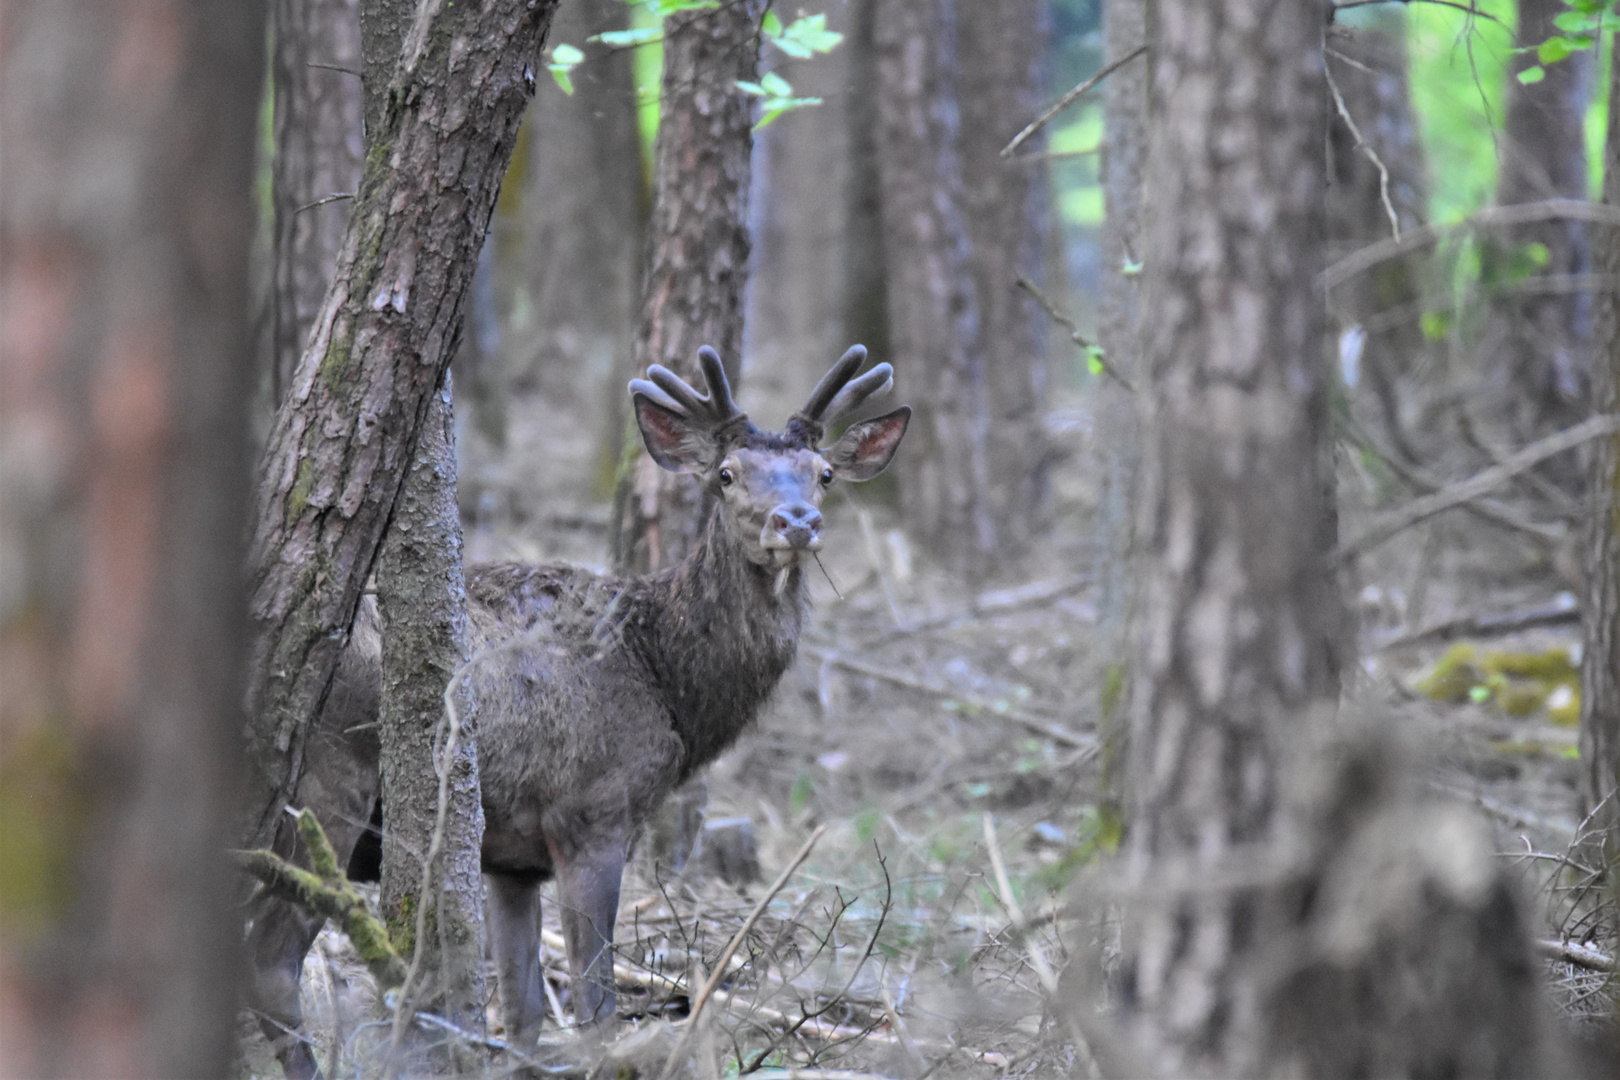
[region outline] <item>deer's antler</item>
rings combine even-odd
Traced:
[[[698,360],[709,394],[701,394],[674,372],[660,365],[651,365],[647,370],[648,379],[633,379],[628,386],[632,395],[639,395],[705,429],[714,432],[746,417],[735,405],[719,354],[710,346],[702,346],[698,351]]]
[[[804,431],[812,446],[818,445],[828,425],[857,408],[868,399],[891,389],[894,383],[891,364],[881,362],[859,378],[852,378],[868,355],[864,346],[856,345],[851,347],[820,381],[812,392],[805,406],[790,419],[790,427],[797,426]]]

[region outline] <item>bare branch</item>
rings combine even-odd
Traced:
[[[1094,75],[1068,92],[1015,136],[1000,152],[1002,158],[1011,157],[1015,151],[1060,112],[1123,65],[1148,51],[1148,45],[1142,44],[1123,56],[1107,64]]]
[[[1074,344],[1096,360],[1104,372],[1130,392],[1135,393],[1134,385],[1114,367],[1100,349],[1096,349],[1080,332],[1074,320],[1055,306],[1042,290],[1024,275],[1020,274],[1017,279],[1017,284],[1028,292],[1051,318],[1067,330]]]

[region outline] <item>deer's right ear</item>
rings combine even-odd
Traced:
[[[648,453],[664,469],[679,473],[703,472],[707,467],[713,452],[712,439],[686,416],[655,401],[651,395],[632,384],[633,405],[638,426]]]
[[[890,414],[852,425],[833,446],[823,451],[823,455],[842,478],[859,481],[869,480],[883,471],[891,461],[906,431],[911,415],[910,406],[903,406]]]

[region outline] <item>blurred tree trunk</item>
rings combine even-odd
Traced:
[[[882,194],[878,140],[878,79],[875,35],[877,0],[849,0],[849,34],[842,45],[849,71],[845,114],[851,148],[844,211],[847,221],[848,248],[842,320],[851,343],[864,343],[875,358],[892,359],[888,315],[888,287],[883,237]]]
[[[1004,549],[1022,550],[1038,530],[1047,499],[1047,471],[1052,461],[1042,425],[1047,396],[1049,319],[1017,281],[1020,275],[1046,289],[1053,224],[1048,172],[1044,160],[1002,159],[1000,149],[1046,105],[1051,31],[1049,0],[1002,0],[998,4],[958,3],[958,27],[964,201],[981,322],[986,404],[989,415],[987,445],[993,512]],[[1021,147],[1021,154],[1039,154],[1046,146],[1042,136]]]
[[[0,431],[0,809],[0,1074],[34,1078],[227,1076],[232,1056],[240,930],[224,848],[230,843],[238,784],[243,651],[240,560],[251,347],[247,287],[255,133],[264,62],[264,6],[22,0],[7,6],[0,43],[0,135],[6,162],[0,209]]]
[[[628,7],[619,0],[577,0],[561,8],[551,40],[580,46],[588,58],[573,70],[574,96],[567,96],[549,77],[541,80],[531,109],[517,261],[525,279],[514,305],[513,330],[516,340],[530,342],[494,380],[516,393],[542,391],[547,399],[590,409],[603,430],[608,471],[615,465],[622,442],[624,385],[616,376],[629,379],[647,214],[647,202],[630,51],[586,43],[588,36],[628,26]]]
[[[408,469],[413,448],[459,336],[463,302],[532,84],[554,3],[492,0],[479,7],[465,4],[426,8],[411,29],[383,119],[369,140],[372,150],[321,317],[275,422],[261,468],[250,560],[250,610],[255,638],[250,658],[250,744],[255,766],[242,837],[248,846],[267,846],[300,774],[310,722],[321,705]]]
[[[1099,540],[1093,574],[1099,590],[1098,646],[1105,667],[1100,707],[1104,783],[1117,813],[1121,790],[1126,727],[1133,546],[1130,510],[1139,458],[1136,395],[1111,378],[1096,383],[1095,422],[1100,471]],[[1141,369],[1140,301],[1144,186],[1150,106],[1148,56],[1116,69],[1103,84],[1104,132],[1100,166],[1105,212],[1101,239],[1102,289],[1098,325],[1099,344],[1112,367],[1135,385]],[[1104,63],[1125,55],[1149,40],[1148,0],[1107,0],[1103,9]]]
[[[1219,874],[1235,855],[1272,839],[1278,821],[1280,770],[1289,739],[1311,709],[1335,704],[1346,616],[1326,556],[1335,538],[1326,389],[1321,367],[1324,320],[1318,281],[1322,253],[1325,123],[1331,109],[1321,67],[1327,4],[1282,0],[1158,0],[1148,201],[1155,211],[1146,218],[1143,362],[1143,450],[1137,499],[1139,614],[1128,766],[1127,858],[1144,874],[1156,865],[1184,865],[1192,873]],[[1124,1007],[1166,1044],[1177,1073],[1244,1074],[1258,1019],[1246,1007],[1242,968],[1260,938],[1260,902],[1252,890],[1172,890],[1136,905],[1125,933]],[[1266,94],[1254,94],[1256,72],[1266,72]]]
[[[337,257],[363,166],[358,6],[356,0],[273,0],[273,37],[274,151],[272,159],[273,263],[271,355],[272,404],[278,404],[290,382],[323,300]]]
[[[665,19],[662,113],[657,139],[654,189],[640,319],[634,348],[634,366],[638,373],[657,362],[702,388],[695,352],[704,343],[717,348],[736,389],[741,358],[743,309],[750,248],[747,217],[753,114],[752,99],[736,87],[736,81],[757,81],[758,31],[766,0],[739,0],[714,9],[687,11]],[[664,472],[641,449],[637,438],[615,498],[614,560],[621,572],[648,572],[679,562],[694,541],[701,518],[701,490],[693,478]]]
[[[1595,823],[1603,836],[1601,847],[1606,867],[1620,866],[1620,809],[1615,803],[1620,786],[1620,498],[1620,435],[1593,443],[1589,467],[1585,596],[1584,600],[1580,740],[1584,812],[1602,809]],[[1597,294],[1597,340],[1605,344],[1592,365],[1593,411],[1602,414],[1620,409],[1620,289],[1620,248],[1611,232],[1599,251],[1599,268],[1607,284]],[[1612,65],[1608,90],[1610,105],[1604,163],[1603,202],[1610,206],[1620,206],[1620,65]],[[1616,885],[1611,870],[1611,891]]]
[[[874,28],[877,69],[877,140],[892,361],[916,410],[912,427],[914,442],[902,458],[902,507],[908,530],[950,567],[979,578],[995,565],[998,541],[989,467],[989,418],[981,325],[963,205],[955,0],[887,0],[877,5]]]
[[[479,784],[475,715],[468,693],[456,694],[456,738],[452,747],[445,695],[449,680],[469,658],[451,383],[446,370],[416,435],[399,496],[385,533],[376,568],[382,651],[382,687],[379,734],[383,830],[380,908],[394,944],[403,956],[419,956],[406,1009],[429,1009],[476,1033],[484,1029],[483,896],[480,861],[483,821]],[[400,52],[417,0],[360,0],[362,50],[369,60]],[[368,61],[364,81],[366,115],[383,117],[392,69]],[[372,126],[367,151],[376,149],[383,127]],[[439,809],[441,785],[446,797],[442,822]]]
[[[1532,292],[1514,289],[1535,264],[1526,262],[1526,245],[1544,244],[1548,258],[1538,271],[1542,278],[1584,274],[1590,270],[1591,254],[1584,223],[1557,219],[1507,230],[1486,252],[1485,281],[1509,289],[1495,298],[1481,351],[1492,419],[1504,427],[1497,437],[1510,450],[1579,421],[1588,413],[1593,298],[1584,286]],[[1504,129],[1501,137],[1497,203],[1507,205],[1557,198],[1585,199],[1589,191],[1584,123],[1596,58],[1591,49],[1546,66],[1543,80],[1527,85],[1509,77]],[[1519,0],[1516,45],[1528,49],[1556,32],[1552,19],[1569,8],[1560,0]],[[1548,476],[1573,493],[1582,487],[1577,456],[1565,455],[1544,466]],[[1538,63],[1533,50],[1514,57],[1511,73]]]
[[[1335,108],[1328,131],[1328,235],[1330,260],[1424,223],[1428,192],[1426,165],[1411,101],[1406,44],[1406,12],[1395,6],[1339,13],[1331,38],[1327,67],[1351,123]],[[1421,460],[1402,419],[1402,379],[1419,364],[1428,346],[1419,322],[1426,258],[1413,254],[1385,261],[1338,287],[1328,299],[1339,326],[1341,369],[1348,393],[1376,412],[1387,444],[1409,461]]]
[[[829,53],[799,60],[772,49],[767,54],[771,69],[791,83],[796,96],[822,98],[822,105],[796,111],[779,118],[756,135],[752,204],[753,262],[750,272],[744,349],[749,401],[771,403],[771,416],[786,416],[799,407],[812,386],[855,339],[846,327],[845,308],[851,274],[856,272],[848,210],[854,149],[851,90],[851,8],[847,5],[827,5],[828,29],[845,34],[845,41]]]

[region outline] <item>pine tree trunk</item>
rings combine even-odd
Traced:
[[[776,50],[766,50],[771,69],[792,84],[795,96],[822,98],[822,104],[788,113],[757,133],[751,206],[754,260],[750,272],[744,351],[749,402],[768,402],[771,424],[798,408],[818,379],[855,339],[845,327],[845,304],[853,266],[848,200],[854,146],[851,121],[850,8],[834,4],[827,9],[828,29],[847,36],[831,53],[795,60]]]
[[[425,6],[413,25],[367,165],[326,303],[270,437],[261,470],[250,559],[250,606],[254,635],[250,672],[250,740],[256,771],[247,800],[244,839],[248,846],[266,846],[302,770],[307,732],[322,702],[406,474],[411,452],[459,336],[463,302],[540,60],[539,51],[555,5],[524,0],[493,0],[483,5]]]
[[[1104,681],[1100,704],[1104,782],[1116,811],[1121,794],[1126,727],[1133,546],[1130,507],[1139,460],[1136,394],[1111,378],[1097,383],[1094,412],[1101,484],[1099,535],[1093,574],[1100,593],[1098,632],[1099,653],[1104,659]],[[1144,179],[1149,110],[1149,64],[1145,56],[1114,71],[1103,84],[1104,136],[1100,165],[1105,210],[1101,244],[1103,288],[1099,311],[1098,342],[1112,368],[1134,384],[1141,369],[1140,274],[1135,270],[1142,258]],[[1148,0],[1108,0],[1103,10],[1104,63],[1126,55],[1148,40]]]
[[[987,445],[993,512],[1004,549],[1022,550],[1038,530],[1047,500],[1046,472],[1051,462],[1042,421],[1047,399],[1049,320],[1030,294],[1017,284],[1020,275],[1046,290],[1052,225],[1048,171],[1043,160],[1021,161],[1001,158],[1001,148],[1046,105],[1050,27],[1049,0],[1003,0],[995,4],[958,4],[964,200],[981,326],[989,423]],[[1027,142],[1020,153],[1039,154],[1045,147],[1044,137]]]
[[[976,577],[988,572],[995,560],[997,532],[990,493],[988,404],[980,318],[970,260],[970,240],[964,218],[957,79],[955,0],[885,0],[877,5],[874,39],[877,62],[877,138],[892,361],[915,409],[910,446],[901,460],[902,509],[908,530],[950,567]]]
[[[883,239],[882,190],[878,136],[876,17],[878,0],[849,0],[849,33],[841,47],[846,50],[849,69],[848,97],[844,111],[850,134],[851,156],[844,211],[848,224],[848,260],[842,318],[850,341],[864,343],[873,357],[892,360],[889,332],[888,287]]]
[[[483,824],[473,703],[466,691],[453,694],[454,714],[445,707],[446,687],[469,657],[451,384],[447,371],[419,429],[397,504],[386,530],[376,569],[382,648],[382,689],[379,722],[383,830],[380,907],[394,946],[416,966],[405,1008],[431,1010],[476,1033],[485,1025],[483,894],[480,865]],[[363,51],[369,59],[385,56],[391,41],[398,53],[416,0],[361,0],[360,26]],[[390,72],[380,64],[367,64],[364,89],[367,115],[383,115]],[[446,802],[440,819],[441,786]]]
[[[1620,811],[1614,804],[1620,785],[1620,498],[1620,435],[1593,444],[1589,466],[1585,597],[1583,627],[1580,751],[1584,808],[1588,813],[1602,806],[1596,824],[1603,834],[1605,865],[1613,866],[1620,857]],[[1592,364],[1593,411],[1604,414],[1620,409],[1620,295],[1612,283],[1620,279],[1620,247],[1612,237],[1600,247],[1599,270],[1611,284],[1597,294],[1598,341],[1605,343]],[[1620,206],[1620,64],[1611,69],[1609,89],[1610,107],[1606,145],[1603,200],[1608,206]]]
[[[1587,415],[1592,347],[1592,296],[1584,289],[1527,293],[1516,291],[1492,297],[1494,309],[1480,347],[1490,411],[1496,441],[1509,451],[1579,421]],[[1558,198],[1585,199],[1589,193],[1584,123],[1596,58],[1591,49],[1546,66],[1543,80],[1527,85],[1509,77],[1497,192],[1499,206]],[[1512,269],[1523,262],[1527,244],[1544,244],[1548,258],[1539,271],[1541,276],[1586,274],[1591,268],[1591,250],[1583,222],[1553,220],[1504,231],[1486,251],[1484,273],[1488,283],[1511,283],[1524,275]],[[1552,19],[1569,8],[1560,0],[1519,0],[1516,45],[1531,48],[1556,32]],[[1549,477],[1572,492],[1581,490],[1580,467],[1575,455],[1564,455],[1543,467]],[[1517,55],[1510,67],[1514,73],[1537,62],[1533,50]]]
[[[274,221],[274,279],[271,292],[272,402],[278,404],[289,384],[318,313],[335,265],[363,165],[357,0],[275,0],[273,34],[274,152],[272,160],[272,197]]]
[[[1159,0],[1153,76],[1155,105],[1144,251],[1144,363],[1138,380],[1145,403],[1137,507],[1139,615],[1128,764],[1128,861],[1140,870],[1178,859],[1194,872],[1218,873],[1235,852],[1269,841],[1277,824],[1282,755],[1312,708],[1336,703],[1345,615],[1326,556],[1336,532],[1326,450],[1330,433],[1321,361],[1324,318],[1318,280],[1322,252],[1325,124],[1330,107],[1321,64],[1327,4],[1284,0]],[[1258,902],[1250,893],[1212,890],[1173,892],[1135,907],[1126,932],[1125,1008],[1166,1044],[1180,1073],[1237,1074],[1259,1022],[1241,989],[1241,967],[1258,929]]]
[[[665,19],[662,115],[658,132],[648,255],[633,363],[638,372],[657,362],[699,385],[695,351],[705,343],[717,348],[736,389],[741,358],[743,309],[750,249],[747,219],[754,100],[735,87],[737,82],[758,79],[758,30],[765,0],[739,0],[715,8],[684,12]],[[640,448],[637,440],[615,497],[615,563],[621,571],[644,572],[678,563],[694,541],[701,518],[701,494],[695,480],[663,471]]]
[[[114,7],[94,0],[22,0],[7,4],[0,39],[0,139],[5,177],[0,193],[0,501],[0,1045],[0,1075],[132,1078],[230,1074],[241,936],[226,848],[239,786],[243,652],[240,553],[251,359],[247,290],[256,119],[263,82],[265,12],[263,4],[199,5],[156,0]]]

